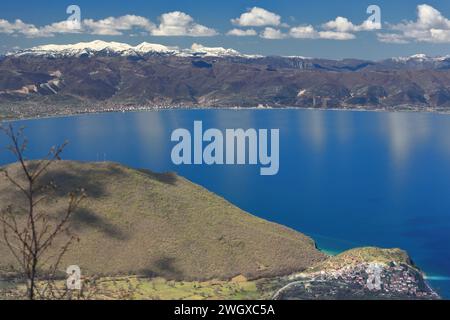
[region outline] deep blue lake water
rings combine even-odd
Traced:
[[[414,260],[429,276],[431,285],[450,299],[450,115],[423,113],[392,113],[303,110],[169,110],[135,113],[115,113],[20,121],[15,124],[26,126],[26,135],[30,138],[29,158],[38,158],[44,155],[49,147],[68,139],[70,143],[63,155],[64,159],[91,161],[116,161],[133,167],[146,168],[156,171],[174,171],[220,195],[241,208],[260,217],[283,224],[312,236],[322,248],[334,253],[357,246],[399,247],[408,251]],[[174,166],[169,155],[174,144],[170,140],[171,131],[181,127],[192,129],[194,120],[202,120],[204,128],[280,128],[280,170],[277,176],[260,176],[258,166],[208,166],[204,165]],[[0,164],[11,163],[12,157],[2,149],[0,156]],[[6,146],[6,137],[0,136],[0,146]]]

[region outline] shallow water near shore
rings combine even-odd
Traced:
[[[125,113],[112,113],[18,121],[13,123],[26,126],[26,134],[30,139],[29,158],[44,157],[48,148],[67,139],[70,143],[63,155],[64,159],[88,161],[114,161],[138,168],[146,168],[156,171],[174,171],[220,195],[241,208],[255,215],[290,227],[313,237],[321,249],[333,254],[358,246],[399,247],[408,251],[416,264],[430,276],[430,284],[447,298],[450,298],[450,155],[450,115],[422,113],[356,112],[287,109],[283,110],[171,110]],[[194,120],[202,120],[204,128],[280,129],[280,170],[276,176],[259,176],[259,166],[210,166],[204,165],[176,166],[172,164],[170,154],[174,144],[170,140],[171,131],[178,128],[192,129]],[[0,164],[10,163],[14,159],[3,149],[0,154]],[[7,140],[1,135],[0,146],[6,145]]]

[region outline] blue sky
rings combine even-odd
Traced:
[[[379,59],[395,56],[402,56],[423,53],[434,56],[450,54],[450,1],[421,1],[401,0],[379,1],[351,0],[342,1],[320,0],[231,0],[225,1],[185,0],[79,1],[51,0],[29,1],[3,1],[0,5],[0,51],[6,51],[16,47],[24,48],[47,43],[69,43],[99,39],[137,44],[144,41],[186,48],[197,42],[206,46],[219,46],[233,48],[244,53],[272,55],[297,55],[338,59],[345,58]],[[76,31],[65,28],[67,16],[66,9],[72,3],[81,8],[81,24]],[[366,13],[368,5],[378,5],[381,11],[381,20],[378,25],[375,19],[370,23],[363,23],[371,16]]]

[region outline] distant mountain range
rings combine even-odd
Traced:
[[[29,55],[51,57],[75,57],[100,55],[117,56],[137,56],[160,55],[186,57],[204,56],[223,57],[233,57],[257,58],[263,56],[253,55],[245,55],[233,49],[227,49],[219,47],[212,48],[203,46],[199,44],[193,44],[190,49],[180,49],[177,47],[170,47],[163,45],[144,42],[136,46],[132,46],[128,44],[115,42],[107,42],[99,40],[89,42],[83,42],[75,44],[61,45],[44,45],[31,48],[10,53],[8,55],[18,56]]]
[[[450,107],[450,56],[430,57],[420,54],[412,56],[375,61],[353,59],[331,60],[292,56],[287,57],[275,56],[246,55],[232,49],[210,48],[195,44],[189,49],[145,43],[135,46],[114,42],[95,41],[70,45],[45,45],[10,53],[0,58],[0,117],[9,118],[124,109],[164,107],[294,107],[325,108],[447,111]]]

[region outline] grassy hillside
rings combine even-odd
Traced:
[[[66,193],[82,186],[87,191],[88,197],[72,219],[72,228],[81,239],[71,250],[62,263],[64,267],[73,264],[79,265],[84,273],[109,275],[138,274],[184,280],[226,279],[241,274],[249,278],[254,278],[288,274],[306,269],[327,258],[316,249],[313,241],[300,233],[279,225],[262,220],[243,211],[216,195],[174,174],[158,174],[143,170],[136,170],[113,163],[86,163],[59,161],[46,173],[45,180],[54,180],[58,188],[56,201],[41,204],[41,209],[52,215],[58,214],[67,203]],[[0,177],[0,208],[12,204],[16,207],[24,201],[21,195],[5,178]],[[6,248],[0,245],[0,268],[8,267],[13,261]],[[7,168],[12,176],[18,176],[18,165],[12,165]]]

